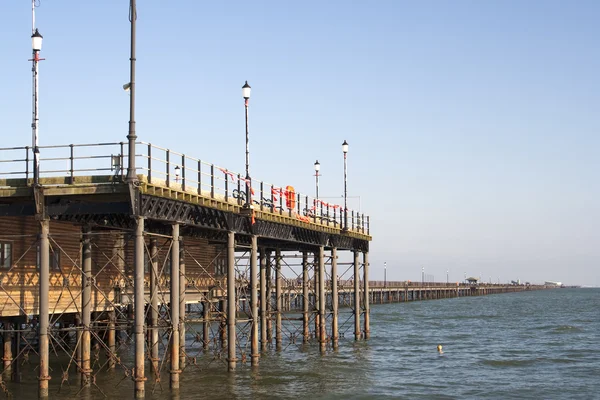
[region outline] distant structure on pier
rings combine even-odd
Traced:
[[[543,284],[546,286],[555,287],[563,287],[562,282],[552,281],[547,281]]]

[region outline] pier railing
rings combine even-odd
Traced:
[[[348,230],[370,234],[370,218],[359,211],[348,209],[346,215],[343,205],[325,201],[299,192],[292,186],[277,185],[254,179],[247,181],[244,175],[191,156],[145,142],[136,142],[136,174],[145,175],[149,184],[158,185],[219,200],[238,205],[251,204],[255,210],[281,214],[307,222],[312,222],[327,226],[343,228],[347,225]],[[124,179],[128,163],[127,142],[115,142],[113,143],[79,144],[39,146],[39,176],[45,186],[54,184],[49,180],[44,183],[43,178],[65,177],[70,184],[77,184],[77,178],[85,176],[107,176],[112,177],[107,184]],[[33,152],[30,146],[18,147],[0,148],[0,188],[18,186],[24,184],[30,185],[33,180]],[[248,200],[246,192],[251,193]]]

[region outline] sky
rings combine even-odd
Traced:
[[[241,87],[247,79],[252,88],[249,110],[251,176],[255,179],[287,186],[312,196],[315,189],[313,162],[321,163],[320,197],[340,198],[343,194],[343,140],[348,141],[348,205],[370,215],[372,240],[369,255],[371,280],[383,280],[385,264],[388,280],[420,280],[422,273],[437,281],[461,281],[465,275],[501,283],[514,280],[600,286],[600,187],[599,180],[600,38],[599,1],[401,1],[244,1],[138,0],[137,29],[136,118],[138,139],[168,148],[241,172],[245,169],[245,124]],[[36,25],[44,37],[40,70],[40,145],[126,141],[130,100],[121,87],[129,78],[129,1],[106,0],[100,1],[40,0],[36,9]],[[0,1],[0,135],[3,148],[31,144],[31,1]]]

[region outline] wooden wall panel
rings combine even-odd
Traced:
[[[0,241],[12,243],[12,269],[0,269],[0,316],[32,315],[38,313],[39,301],[39,274],[37,266],[39,223],[32,217],[1,217],[0,222]],[[91,232],[92,242],[92,269],[95,285],[92,289],[93,311],[102,311],[110,308],[116,292],[131,293],[133,289],[134,243],[132,232],[96,228]],[[82,227],[66,222],[50,221],[50,239],[51,253],[58,253],[60,268],[50,268],[50,313],[77,312],[81,310],[81,247]],[[226,257],[225,247],[209,244],[207,239],[182,237],[185,253],[186,275],[190,288],[201,290],[217,285],[224,279],[222,268]],[[158,237],[157,242],[159,253],[159,268],[164,269],[160,281],[164,288],[168,288],[170,269],[169,261],[170,238]],[[145,237],[146,247],[145,266],[145,285],[149,288],[149,248],[152,235],[148,234]]]

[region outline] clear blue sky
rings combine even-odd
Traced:
[[[253,89],[250,107],[250,155],[252,177],[314,194],[313,162],[318,158],[322,165],[321,196],[340,196],[343,192],[342,140],[349,142],[348,167],[349,205],[357,209],[359,195],[362,210],[371,216],[373,241],[370,255],[372,279],[383,279],[383,262],[387,262],[388,279],[420,280],[422,267],[437,280],[461,280],[464,273],[488,280],[556,281],[600,286],[600,193],[599,174],[600,46],[599,1],[242,1],[138,0],[137,129],[139,139],[183,152],[240,172],[244,170],[244,117],[241,87],[246,79]],[[37,12],[37,25],[44,38],[40,76],[40,145],[126,140],[129,99],[120,86],[129,80],[129,29],[127,0],[67,1],[42,0]],[[3,147],[29,145],[31,132],[30,1],[10,1],[0,3],[0,129]]]

